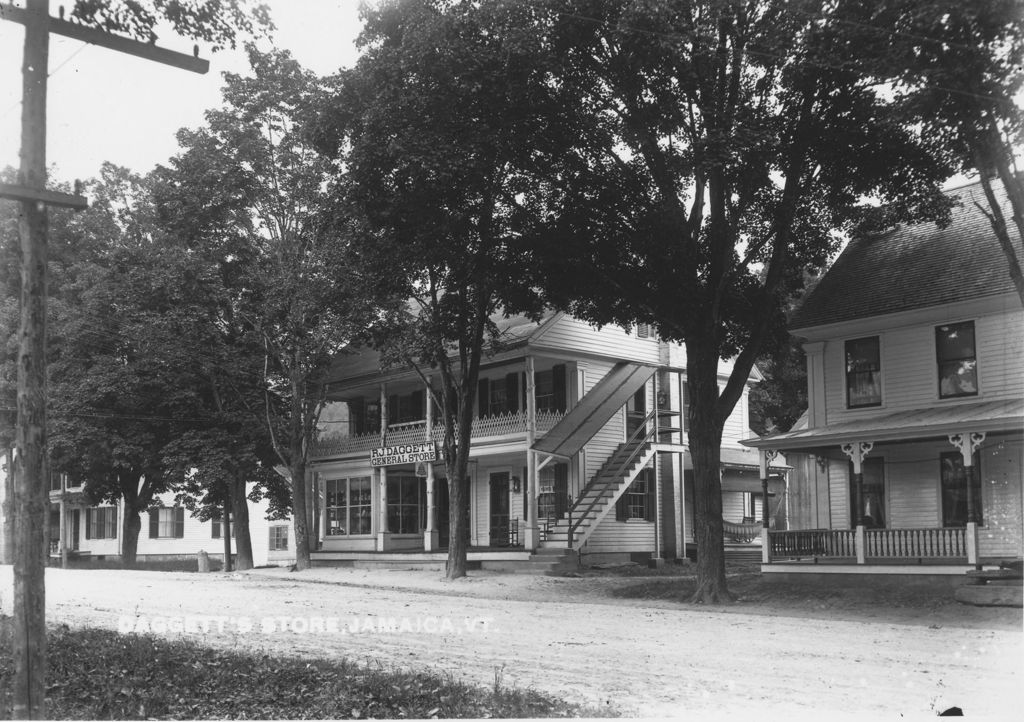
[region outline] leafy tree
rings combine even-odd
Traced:
[[[220,307],[222,330],[229,334],[253,333],[261,351],[264,401],[263,412],[275,457],[289,475],[298,569],[308,568],[315,499],[306,469],[308,449],[314,437],[322,393],[319,380],[334,355],[351,342],[374,312],[372,298],[358,277],[346,273],[349,264],[346,226],[332,210],[328,185],[337,181],[334,163],[315,152],[300,131],[300,121],[309,114],[320,87],[316,78],[297,64],[287,52],[260,53],[249,48],[253,77],[226,74],[223,108],[209,111],[205,128],[178,134],[182,150],[164,174],[161,206],[177,237],[186,239],[194,250],[216,260],[228,297]]]
[[[409,2],[386,2],[366,12],[361,42],[364,52],[355,68],[336,78],[336,94],[321,112],[316,132],[323,149],[347,168],[346,198],[357,208],[362,224],[354,238],[361,273],[387,284],[387,291],[410,302],[410,312],[376,339],[388,358],[426,372],[435,368],[441,388],[432,390],[444,424],[443,454],[449,492],[450,538],[446,576],[453,578],[465,575],[469,512],[468,458],[481,359],[498,342],[495,321],[503,313],[538,314],[541,305],[524,239],[535,232],[542,215],[547,159],[565,131],[550,121],[559,111],[554,88],[546,87],[540,59],[533,51],[493,32],[497,24],[531,14],[528,5],[509,4],[480,7],[478,3],[413,0]]]
[[[895,217],[940,217],[945,210],[937,184],[951,173],[941,157],[935,158],[913,129],[898,122],[891,97],[876,89],[889,79],[887,39],[870,30],[873,2],[854,0],[835,2],[764,0],[746,2],[693,0],[679,3],[637,3],[624,0],[553,0],[540,3],[523,43],[538,37],[559,61],[548,82],[572,94],[577,138],[566,150],[549,203],[552,218],[550,240],[538,247],[539,266],[550,273],[544,285],[552,301],[595,323],[650,323],[663,338],[685,343],[690,406],[687,437],[693,460],[698,583],[694,602],[731,600],[725,577],[719,464],[723,425],[743,391],[754,362],[784,322],[784,305],[802,283],[806,267],[821,267],[838,244],[834,229],[849,229],[863,214],[857,204],[864,195],[887,201]],[[733,357],[733,372],[723,387],[718,386],[718,362]]]
[[[1020,95],[1024,82],[1024,14],[1019,0],[976,0],[967,4],[953,0],[889,0],[878,5],[876,25],[894,29],[881,31],[890,38],[894,65],[902,70],[895,88],[906,104],[909,122],[920,122],[937,153],[951,154],[960,172],[978,171],[988,209],[983,208],[1007,259],[1009,274],[1024,305],[1024,247],[1024,176],[1016,167],[1016,155],[1024,145],[1024,115],[1020,106]],[[998,178],[1006,193],[1016,238],[992,182]]]
[[[146,180],[126,170],[105,165],[99,182],[90,187],[94,197],[91,209],[73,217],[61,232],[84,241],[65,269],[53,274],[60,281],[52,286],[49,372],[50,456],[52,470],[83,484],[92,501],[121,502],[125,513],[121,534],[122,562],[128,567],[134,565],[141,522],[139,515],[153,505],[157,495],[173,488],[174,479],[164,457],[166,446],[201,419],[196,393],[202,380],[182,348],[182,340],[197,336],[197,325],[188,302],[200,280],[199,274],[190,275],[190,260],[161,244],[154,228],[153,211]]]

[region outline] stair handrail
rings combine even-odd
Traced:
[[[607,474],[616,481],[621,481],[625,469],[634,461],[636,457],[655,433],[653,423],[648,430],[648,423],[658,411],[654,410],[646,415],[643,422],[623,445],[627,447],[635,442],[637,443],[628,457],[618,465],[614,472]],[[571,524],[571,515],[568,533],[568,544],[571,549],[576,531],[597,503],[603,496],[603,492],[609,488],[613,482],[605,481],[601,493],[593,497],[586,509],[579,514],[579,518],[575,524]],[[605,466],[601,467],[595,475],[593,480],[581,492],[579,498],[583,498],[587,491],[596,488],[598,480],[605,475]],[[611,467],[607,470],[611,472]]]

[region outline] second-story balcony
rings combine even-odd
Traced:
[[[474,418],[472,425],[472,439],[474,443],[522,440],[526,440],[527,416],[525,411],[521,411]],[[326,434],[320,436],[311,449],[310,459],[321,459],[363,455],[381,446],[381,432],[354,435]],[[427,438],[426,420],[389,425],[385,444],[389,446],[424,442]],[[537,411],[536,416],[536,432],[538,437],[549,431],[566,415],[562,412],[548,411]],[[444,426],[435,422],[431,434],[433,441],[439,445],[443,442]]]

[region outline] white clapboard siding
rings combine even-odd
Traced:
[[[596,355],[621,360],[627,360],[655,364],[659,363],[659,345],[653,330],[648,338],[639,338],[635,328],[628,333],[618,326],[608,325],[599,330],[585,322],[563,314],[535,338],[533,343],[545,348],[556,348],[560,351],[581,353],[587,356]]]
[[[584,485],[590,481],[608,458],[625,439],[624,415],[621,411],[614,414],[610,420],[603,426],[585,446],[585,453],[586,465],[584,477],[582,481]],[[589,392],[611,369],[613,364],[609,362],[590,362],[585,369],[585,379],[584,392]]]
[[[1021,397],[1024,393],[1024,367],[1019,362],[1024,353],[1024,314],[1015,311],[986,316],[945,319],[939,318],[913,326],[852,335],[827,342],[824,351],[828,423],[838,423],[849,419],[886,414],[901,410],[930,407],[947,402],[938,398],[938,376],[935,346],[935,327],[945,322],[974,321],[979,383],[979,401]],[[845,340],[874,335],[880,336],[882,386],[882,406],[868,409],[846,409]]]
[[[733,522],[742,522],[745,515],[744,492],[722,492],[722,516],[723,520]]]
[[[655,523],[641,520],[615,521],[615,513],[613,508],[591,534],[583,551],[587,553],[653,552],[655,545]]]

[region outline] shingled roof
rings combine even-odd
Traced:
[[[1013,292],[1006,259],[987,218],[974,203],[989,208],[979,181],[947,192],[959,199],[959,206],[952,208],[952,223],[942,230],[932,222],[906,226],[851,242],[841,254],[790,320],[790,329],[799,329]],[[993,185],[1009,222],[1010,213],[1001,184],[996,181]],[[1017,235],[1011,228],[1011,239]]]

